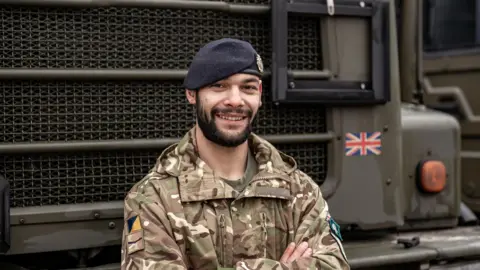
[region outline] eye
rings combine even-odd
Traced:
[[[258,89],[258,87],[253,85],[246,85],[242,87],[245,91],[250,92],[256,92]]]
[[[215,83],[211,85],[208,87],[214,90],[221,90],[227,87],[225,86],[227,85],[220,83]]]

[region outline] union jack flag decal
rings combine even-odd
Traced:
[[[346,156],[356,156],[377,155],[381,155],[381,132],[360,132],[358,133],[346,133],[345,140],[345,152]]]

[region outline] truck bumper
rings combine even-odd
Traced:
[[[463,227],[451,229],[417,232],[408,232],[388,235],[381,239],[377,238],[369,240],[344,241],[344,247],[352,269],[398,269],[394,267],[410,266],[408,268],[398,268],[401,269],[420,269],[424,270],[429,269],[435,270],[446,269],[464,270],[469,269],[480,269],[480,226],[474,226],[472,227]],[[411,239],[418,236],[420,243],[417,245],[409,248],[397,243],[397,239]]]

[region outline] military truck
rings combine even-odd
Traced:
[[[1,101],[0,112],[0,233],[1,269],[118,269],[120,265],[120,246],[123,226],[123,200],[127,191],[148,172],[163,149],[178,140],[194,123],[194,110],[186,103],[182,80],[194,53],[204,44],[214,39],[232,37],[250,41],[263,57],[265,69],[263,106],[255,122],[255,131],[298,161],[300,167],[320,185],[334,217],[341,224],[344,247],[353,269],[480,269],[480,234],[475,213],[480,213],[480,182],[477,176],[480,154],[479,104],[477,88],[480,84],[480,50],[480,1],[440,0],[407,1],[403,0],[227,0],[223,1],[161,0],[0,0]]]

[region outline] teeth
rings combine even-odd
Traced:
[[[243,119],[243,117],[232,117],[222,116],[218,116],[221,118],[226,120],[235,121],[239,121]]]

